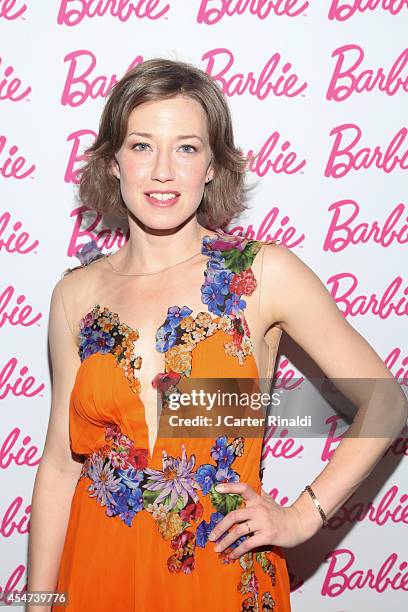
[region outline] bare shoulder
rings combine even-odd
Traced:
[[[334,378],[360,378],[391,377],[391,374],[368,341],[349,323],[324,283],[315,272],[294,253],[282,245],[268,244],[265,249],[262,272],[261,317],[271,325],[276,324],[293,338],[296,343],[303,348],[327,376]]]
[[[335,317],[338,321],[343,320],[342,314],[326,286],[316,273],[303,260],[287,247],[279,244],[266,244],[263,259],[262,280],[261,315],[264,320],[277,326],[291,335],[294,331],[293,322],[301,317],[303,321],[316,318],[317,312],[330,317],[330,323]]]
[[[285,273],[292,268],[294,272],[296,268],[301,267],[310,269],[302,260],[299,256],[298,256],[290,249],[282,244],[274,243],[265,243],[264,263],[264,267],[269,269],[272,273],[274,271],[277,273],[281,272]]]
[[[104,257],[100,258],[85,265],[80,265],[68,268],[64,271],[55,286],[54,291],[60,293],[64,307],[67,320],[72,333],[76,336],[78,329],[78,323],[84,312],[88,304],[92,304],[92,300],[102,282],[103,271],[105,266]]]

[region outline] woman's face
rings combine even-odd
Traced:
[[[192,98],[177,96],[171,99],[145,103],[134,109],[130,115],[126,135],[120,149],[115,155],[117,162],[111,170],[119,180],[123,199],[129,211],[144,225],[153,229],[167,229],[179,226],[195,212],[201,202],[206,181],[213,178],[212,158],[208,137],[205,113],[200,104]]]

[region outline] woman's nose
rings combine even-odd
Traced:
[[[158,153],[152,171],[152,179],[162,180],[167,180],[174,179],[174,170],[172,161],[170,153],[162,152]]]

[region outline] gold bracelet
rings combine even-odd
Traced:
[[[328,520],[320,504],[313,491],[309,485],[306,485],[304,491],[307,491],[310,495],[312,499],[315,506],[319,512],[323,522],[323,526],[325,526],[328,524]]]

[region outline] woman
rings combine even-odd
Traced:
[[[33,495],[29,564],[29,590],[66,591],[69,610],[155,610],[184,612],[195,610],[290,610],[289,580],[282,548],[296,546],[313,536],[367,476],[393,438],[344,439],[323,472],[288,507],[281,507],[262,490],[259,470],[262,436],[212,436],[183,436],[173,432],[160,436],[156,414],[157,392],[164,400],[181,382],[194,379],[260,379],[271,364],[265,363],[265,334],[272,329],[289,333],[330,378],[394,378],[371,347],[344,319],[325,287],[308,267],[282,245],[234,238],[221,229],[245,209],[245,161],[234,144],[229,110],[223,95],[209,76],[189,64],[154,58],[130,70],[111,92],[102,116],[99,131],[79,180],[82,201],[99,212],[127,216],[130,234],[128,242],[114,254],[102,256],[91,241],[78,253],[83,265],[62,277],[53,291],[50,313],[50,344],[54,374],[52,407],[48,433]],[[392,406],[387,409],[395,438],[406,420],[406,405],[397,383]]]

